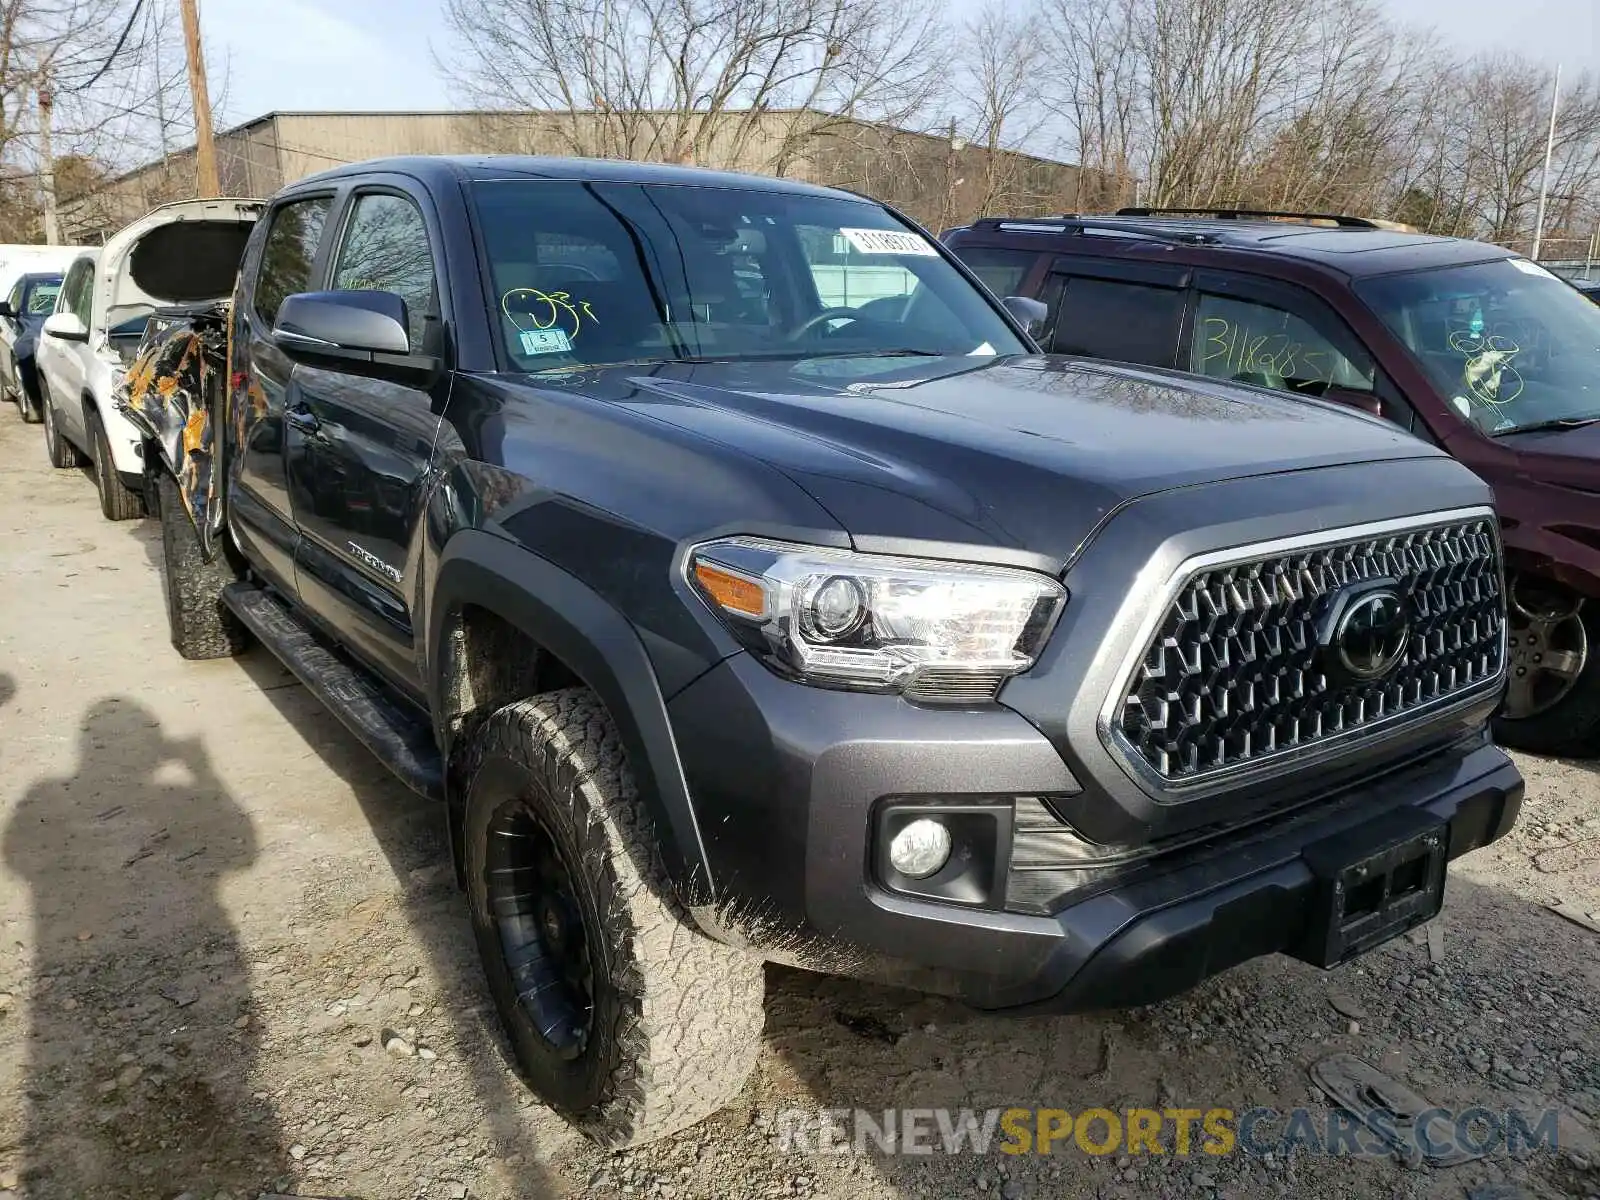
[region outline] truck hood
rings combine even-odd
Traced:
[[[623,365],[561,377],[558,383],[747,452],[783,472],[814,496],[863,547],[906,541],[992,545],[1068,561],[1113,510],[1140,497],[1221,480],[1374,461],[1442,457],[1442,453],[1387,423],[1323,403],[1169,373],[1069,358],[823,358],[783,362]],[[528,384],[550,386],[547,374],[527,377]]]

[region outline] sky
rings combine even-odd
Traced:
[[[455,107],[455,101],[436,66],[434,54],[448,45],[441,0],[274,0],[200,0],[201,22],[213,73],[212,90],[223,91],[219,126],[226,127],[275,110],[431,110]],[[1504,0],[1379,0],[1394,16],[1412,25],[1435,30],[1441,38],[1469,51],[1504,48],[1572,70],[1600,71],[1600,0],[1521,0],[1509,7]],[[975,0],[953,0],[958,6]]]

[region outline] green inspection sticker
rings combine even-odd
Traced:
[[[570,352],[572,344],[567,333],[562,329],[552,328],[548,329],[519,331],[519,338],[524,354],[535,355]]]

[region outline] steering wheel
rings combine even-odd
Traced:
[[[787,341],[798,341],[818,326],[830,320],[845,319],[856,321],[872,319],[859,309],[848,307],[831,307],[823,309],[803,320],[785,335]]]

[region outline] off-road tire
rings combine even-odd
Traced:
[[[85,423],[93,445],[92,467],[103,517],[111,521],[121,521],[145,516],[145,506],[141,492],[126,486],[117,471],[102,420],[93,408],[85,408]]]
[[[599,701],[586,688],[569,688],[510,704],[482,723],[464,759],[464,860],[471,917],[490,988],[520,1071],[531,1089],[584,1134],[608,1149],[643,1144],[677,1132],[724,1108],[739,1095],[754,1067],[764,1019],[762,963],[748,952],[716,943],[692,927],[666,877],[652,824],[639,800],[615,726]],[[575,1061],[557,1056],[520,1004],[490,908],[487,863],[489,833],[497,815],[514,806],[527,807],[547,832],[574,885],[594,980],[588,1039]]]
[[[238,654],[248,645],[248,634],[236,617],[225,607],[220,598],[222,589],[237,580],[225,553],[208,563],[202,556],[198,535],[179,495],[177,484],[171,475],[164,472],[158,476],[154,487],[162,539],[162,576],[172,644],[183,658],[194,660],[223,658]]]
[[[1532,716],[1513,720],[1497,715],[1493,723],[1494,739],[1505,747],[1540,755],[1585,759],[1600,757],[1600,602],[1588,601],[1580,612],[1590,648],[1585,665],[1568,693],[1550,709]]]
[[[49,391],[41,378],[41,404],[47,455],[51,466],[61,470],[81,466],[81,455],[74,445],[57,429],[55,418],[55,411]]]

